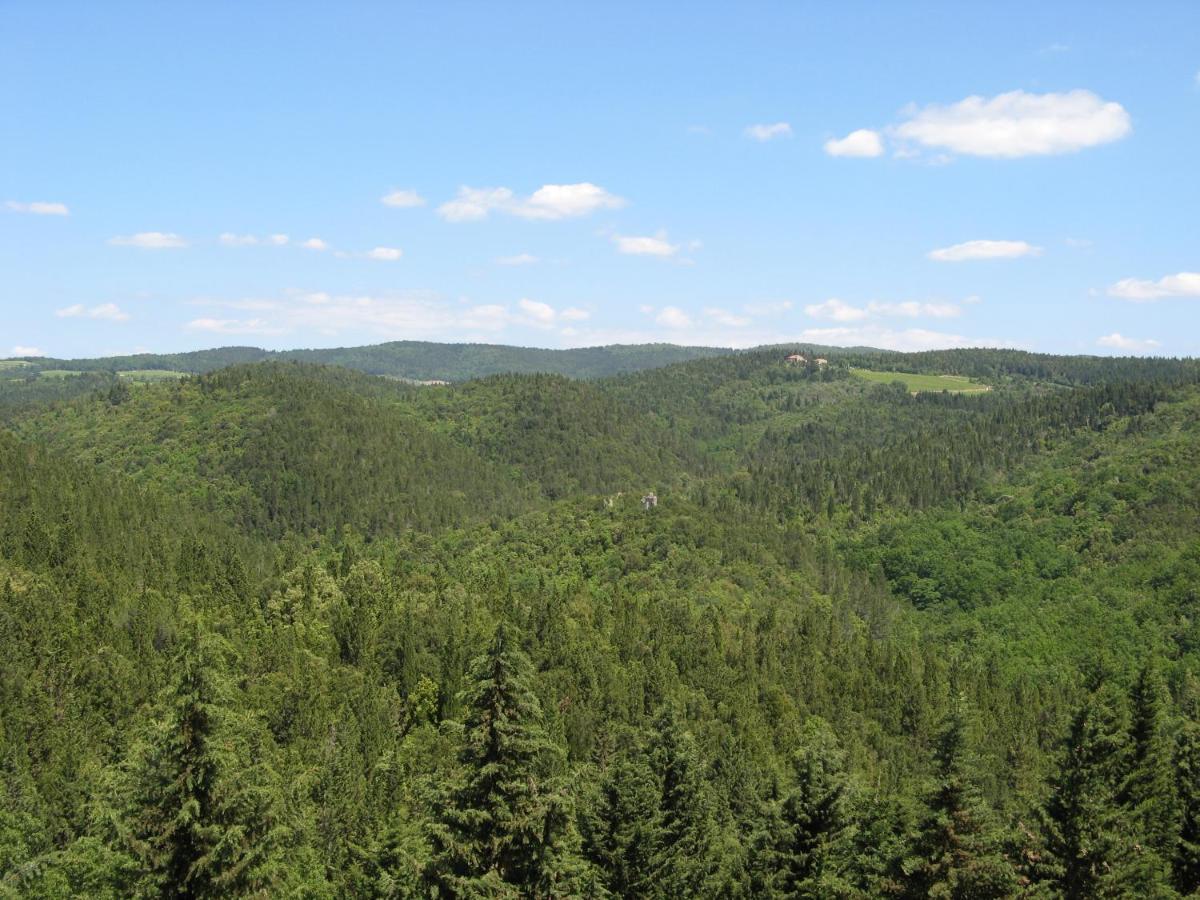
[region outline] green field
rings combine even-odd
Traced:
[[[958,393],[976,393],[991,390],[990,386],[965,376],[946,375],[915,374],[899,372],[883,372],[856,368],[851,370],[854,375],[868,381],[879,383],[903,382],[911,393],[944,391]]]
[[[186,377],[188,373],[174,370],[162,369],[147,369],[145,370],[125,370],[118,373],[122,378],[137,382],[156,382],[174,380]]]
[[[53,369],[45,369],[38,373],[40,377],[53,378],[63,378],[82,374],[82,372],[75,370]]]

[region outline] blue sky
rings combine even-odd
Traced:
[[[986,345],[1075,353],[1200,354],[1200,3],[1127,4],[687,4],[52,3],[11,0],[0,5],[0,354],[74,356],[250,344],[275,348],[352,345],[398,339],[469,340],[555,347],[655,340],[737,346],[783,341],[873,345],[901,349]]]

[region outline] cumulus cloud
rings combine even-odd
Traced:
[[[640,255],[660,257],[665,258],[675,256],[681,249],[680,245],[670,243],[665,232],[660,231],[654,236],[630,236],[614,235],[612,239],[620,253],[630,255]]]
[[[187,326],[190,330],[229,335],[277,335],[315,332],[329,337],[342,334],[375,335],[389,339],[400,338],[455,340],[470,339],[472,335],[493,335],[511,327],[564,331],[589,317],[588,311],[571,306],[560,311],[549,304],[525,297],[512,306],[498,303],[471,305],[464,301],[454,302],[433,292],[417,291],[373,295],[333,294],[324,291],[290,292],[276,299],[252,298],[238,300],[198,299],[192,305],[207,307],[214,313],[191,320]]]
[[[504,187],[484,188],[460,187],[455,198],[439,206],[437,212],[445,221],[456,222],[483,220],[493,211],[533,220],[556,220],[586,216],[599,210],[620,208],[626,204],[625,200],[592,183],[583,182],[572,184],[545,184],[527,198],[520,198],[511,189]]]
[[[1118,332],[1098,338],[1096,344],[1102,347],[1132,351],[1147,351],[1160,346],[1160,342],[1153,339],[1138,339],[1124,336]]]
[[[319,252],[324,251],[329,249],[329,244],[321,238],[313,237],[302,242],[301,246],[306,249],[314,250]]]
[[[672,329],[679,329],[691,327],[692,322],[691,318],[680,308],[673,306],[667,306],[662,309],[654,319],[659,324]]]
[[[1002,259],[1041,255],[1042,247],[1034,246],[1024,241],[1000,240],[973,240],[944,248],[936,249],[928,253],[928,259],[944,262],[956,262],[974,260]]]
[[[177,234],[158,232],[142,232],[127,236],[119,236],[109,239],[108,243],[115,246],[125,246],[146,249],[174,249],[188,247],[188,242]]]
[[[851,157],[866,158],[882,156],[884,150],[882,138],[878,132],[868,129],[858,129],[839,139],[831,139],[825,142],[824,149],[827,154],[836,157]]]
[[[380,202],[388,206],[396,208],[412,208],[424,206],[427,201],[414,190],[393,190],[382,197]]]
[[[805,313],[811,317],[842,322],[860,321],[867,318],[869,314],[866,309],[856,307],[837,298],[831,298],[821,303],[812,304],[805,306]]]
[[[69,210],[65,203],[38,201],[26,202],[8,200],[4,205],[9,209],[16,212],[38,215],[69,216]]]
[[[518,300],[518,306],[522,312],[539,324],[544,325],[552,324],[556,317],[556,312],[551,306],[545,303],[525,298]]]
[[[401,249],[388,247],[376,247],[364,254],[369,259],[380,261],[397,261],[402,258],[403,253]]]
[[[273,234],[262,237],[251,234],[241,234],[226,232],[219,235],[218,241],[222,246],[233,247],[238,247],[262,245],[285,246],[290,242],[287,234]]]
[[[766,142],[781,137],[791,137],[792,129],[788,122],[779,122],[770,124],[757,124],[749,126],[745,130],[746,136],[758,142]]]
[[[1155,280],[1146,280],[1131,278],[1122,279],[1108,288],[1108,293],[1111,296],[1135,302],[1150,302],[1169,297],[1200,297],[1200,272],[1181,272]]]
[[[991,338],[973,338],[958,334],[918,328],[896,330],[877,326],[859,327],[836,327],[806,329],[799,334],[799,341],[840,346],[867,346],[899,351],[915,351],[969,347],[989,347],[1012,346],[1012,342]]]
[[[521,266],[534,264],[539,261],[538,257],[527,253],[521,253],[516,255],[499,257],[495,259],[496,264],[504,266]]]
[[[12,347],[12,355],[15,357],[42,357],[46,355],[43,351],[33,346],[16,345]]]
[[[805,307],[805,313],[811,317],[839,322],[860,322],[870,318],[936,318],[941,319],[959,317],[963,310],[956,303],[912,301],[890,302],[870,302],[864,306],[855,306],[837,298],[832,298],[821,303],[811,304]]]
[[[704,310],[704,315],[709,319],[718,325],[730,328],[741,328],[750,325],[752,321],[749,317],[737,314],[724,309],[711,307]]]
[[[1058,93],[1035,94],[1017,90],[991,97],[971,96],[950,105],[932,104],[912,111],[908,118],[891,130],[896,138],[924,147],[975,156],[1003,158],[1070,153],[1121,139],[1132,131],[1130,116],[1120,103],[1104,100],[1090,91],[1080,90]]]
[[[114,303],[106,303],[88,308],[81,304],[75,304],[55,311],[55,315],[60,318],[84,318],[114,321],[124,321],[130,319],[129,315],[122,310]]]

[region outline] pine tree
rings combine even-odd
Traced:
[[[755,892],[784,897],[828,898],[851,895],[852,887],[846,876],[851,851],[852,825],[848,808],[848,779],[845,771],[844,756],[833,731],[823,720],[815,719],[806,724],[804,742],[793,758],[794,785],[768,806],[764,841],[751,864]]]
[[[1179,738],[1176,756],[1175,785],[1180,813],[1177,841],[1172,856],[1174,885],[1180,894],[1190,896],[1200,891],[1200,724],[1190,721],[1185,724]]]
[[[584,844],[588,858],[602,874],[606,889],[616,896],[627,898],[651,897],[654,891],[653,862],[658,825],[660,794],[655,777],[644,754],[634,748],[611,760],[601,776],[597,790],[583,818]]]
[[[202,637],[195,625],[183,642],[173,664],[177,677],[163,695],[163,711],[148,741],[135,748],[127,768],[129,784],[123,792],[129,799],[120,829],[133,856],[140,862],[147,887],[163,898],[203,898],[245,894],[268,889],[280,877],[276,856],[278,833],[269,792],[271,775],[267,767],[235,754],[239,739],[223,721],[227,715],[222,702],[223,685],[213,637]]]
[[[448,786],[438,820],[431,826],[430,837],[434,856],[427,878],[438,897],[567,897],[578,891],[582,871],[570,800],[553,777],[560,752],[545,734],[540,703],[531,688],[532,666],[508,625],[500,624],[486,653],[474,661],[463,700],[467,712],[458,762],[462,773]]]
[[[649,751],[650,765],[656,777],[659,790],[659,805],[652,862],[653,896],[663,898],[711,896],[717,890],[713,882],[719,867],[716,845],[716,827],[702,761],[694,740],[674,710],[668,706],[655,718]]]
[[[1125,820],[1134,828],[1139,844],[1157,853],[1164,859],[1169,859],[1178,838],[1179,816],[1174,766],[1174,746],[1170,731],[1169,713],[1170,697],[1153,657],[1142,669],[1131,693],[1131,718],[1126,773],[1116,799],[1126,809]]]
[[[943,727],[936,746],[937,784],[926,801],[927,813],[919,824],[916,836],[904,865],[904,896],[914,898],[1000,898],[1014,896],[1017,889],[1016,872],[1001,851],[1001,841],[976,784],[968,738],[968,715],[965,701],[961,697],[953,707]]]
[[[1041,867],[1039,878],[1056,889],[1065,900],[1073,900],[1114,895],[1114,880],[1124,852],[1124,839],[1120,831],[1121,813],[1115,798],[1118,763],[1123,750],[1123,738],[1117,717],[1101,686],[1096,686],[1075,711],[1063,744],[1059,768],[1051,780],[1051,793],[1040,815],[1048,859]]]

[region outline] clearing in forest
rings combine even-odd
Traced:
[[[856,376],[872,382],[880,383],[903,382],[911,393],[944,391],[959,393],[976,393],[988,391],[991,387],[966,376],[949,375],[918,374],[899,372],[891,372],[852,368],[852,373]]]

